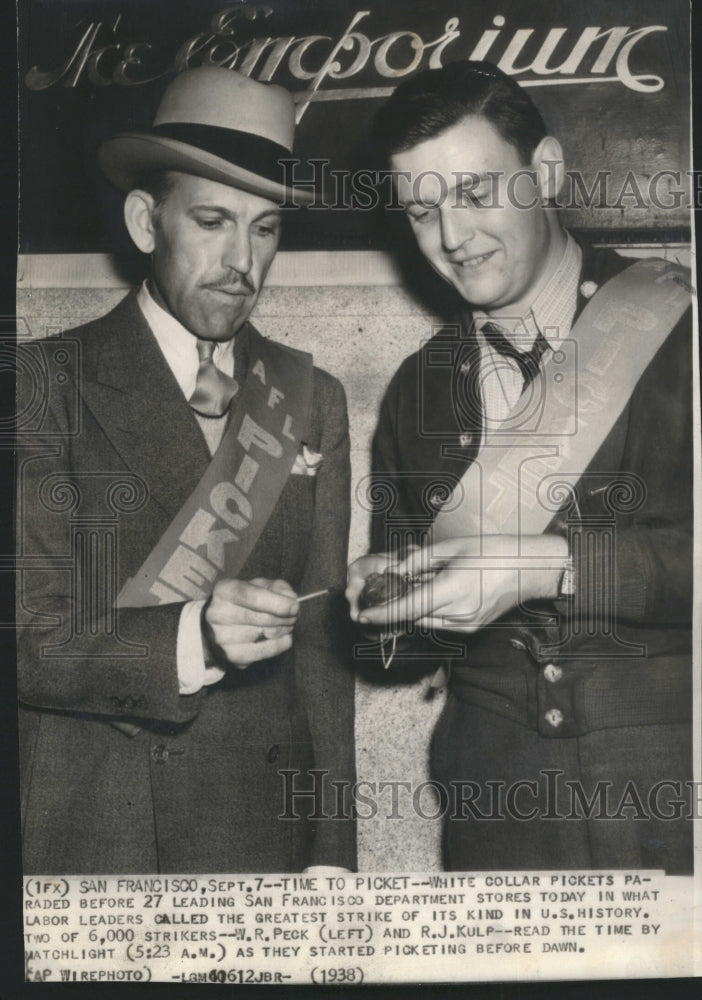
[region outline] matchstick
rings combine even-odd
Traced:
[[[330,587],[325,589],[319,590],[305,595],[298,598],[298,604],[315,598],[323,595],[329,593]]]

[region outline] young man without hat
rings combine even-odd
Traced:
[[[374,518],[372,552],[351,565],[348,592],[354,618],[386,631],[385,660],[397,646],[394,670],[403,670],[402,649],[423,656],[449,693],[431,747],[432,775],[442,790],[445,865],[450,869],[659,868],[678,874],[692,871],[691,775],[692,419],[691,309],[685,269],[652,260],[637,263],[578,242],[562,227],[555,204],[564,176],[563,152],[526,91],[490,63],[459,62],[418,75],[400,86],[375,118],[374,135],[395,174],[396,191],[423,256],[457,294],[457,317],[400,366],[384,397],[374,444],[375,491],[385,502]],[[363,610],[357,602],[369,575],[389,569],[413,582],[406,598]],[[391,637],[404,629],[414,633],[414,643]]]

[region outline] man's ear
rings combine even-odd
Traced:
[[[145,191],[136,189],[129,192],[126,197],[124,207],[124,218],[129,233],[133,241],[139,250],[146,254],[152,253],[154,246],[154,200],[152,195]]]
[[[564,161],[562,148],[560,143],[554,136],[545,136],[534,151],[532,158],[532,167],[536,173],[543,202],[548,202],[554,200],[561,190],[564,180]]]

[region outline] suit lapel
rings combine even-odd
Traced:
[[[93,370],[88,362],[84,367],[81,395],[106,435],[129,469],[142,477],[148,487],[150,496],[172,518],[195,488],[209,463],[210,457],[202,432],[137,304],[136,296],[133,292],[97,326],[103,326]]]

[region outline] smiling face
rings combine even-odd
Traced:
[[[553,211],[544,208],[543,199],[553,194],[553,162],[547,157],[561,155],[557,141],[547,138],[535,150],[531,165],[525,167],[516,148],[504,139],[485,117],[470,115],[443,132],[391,157],[390,166],[397,173],[396,182],[399,200],[404,207],[420,249],[436,272],[452,284],[466,302],[488,311],[509,306],[516,315],[530,305],[563,250],[565,238]]]
[[[274,201],[216,182],[175,172],[171,177],[172,185],[163,203],[157,209],[147,194],[140,217],[143,226],[148,226],[153,257],[152,290],[156,301],[199,338],[221,341],[230,339],[251,314],[278,246],[281,222],[279,209]]]

